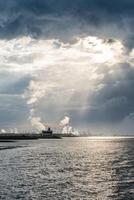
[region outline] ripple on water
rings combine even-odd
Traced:
[[[86,138],[69,138],[61,140],[43,140],[31,142],[24,141],[16,143],[12,149],[13,145],[4,145],[4,150],[0,152],[0,199],[13,200],[17,199],[36,200],[48,199],[49,200],[69,199],[102,200],[125,200],[134,199],[134,158],[133,154],[134,150],[134,142],[130,140],[129,141],[123,140],[116,141],[115,139],[106,141],[104,140],[96,140],[92,141]]]

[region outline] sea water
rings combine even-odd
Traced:
[[[77,200],[134,200],[134,139],[130,138],[108,138],[110,139],[102,138],[90,138],[86,137],[84,138],[67,138],[56,140],[51,139],[27,141],[18,141],[9,143],[0,143],[0,200],[15,200],[17,199],[26,200]]]

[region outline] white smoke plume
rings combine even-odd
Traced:
[[[78,130],[74,129],[72,134],[74,134],[76,136],[80,136],[80,134]]]
[[[44,124],[41,122],[41,118],[39,117],[35,117],[35,109],[33,108],[30,109],[30,114],[29,119],[31,124],[33,128],[40,132],[41,132],[41,131],[46,129]]]
[[[40,117],[33,117],[30,119],[32,127],[34,127],[37,131],[41,132],[41,131],[46,129],[44,125],[42,124],[41,119]]]
[[[69,125],[70,119],[69,117],[65,116],[63,120],[60,121],[60,126],[63,126],[62,133],[63,134],[70,134],[78,136],[79,134],[79,132],[75,129],[71,128],[73,127]]]
[[[64,127],[62,131],[63,134],[71,134],[72,132],[72,127],[68,125]]]
[[[42,124],[41,119],[40,117],[36,117],[36,115],[35,111],[36,107],[41,99],[42,98],[45,96],[47,88],[46,84],[44,82],[35,80],[31,80],[27,89],[25,92],[24,97],[25,98],[27,99],[27,104],[28,104],[30,108],[29,119],[33,128],[37,129],[36,130],[40,132],[40,131],[45,130],[45,127],[43,123]]]
[[[69,134],[78,135],[76,136],[80,135],[78,131],[77,130],[72,128],[72,127],[68,125],[64,127],[62,131],[62,134]]]
[[[5,129],[1,129],[1,133],[6,133],[6,130]]]
[[[63,120],[60,121],[60,126],[65,126],[69,124],[70,120],[70,118],[66,116],[65,116]]]
[[[32,105],[36,103],[42,98],[43,98],[46,92],[47,87],[46,86],[44,83],[45,82],[39,81],[37,81],[31,80],[27,90],[26,94],[28,97],[27,105],[28,103],[28,105]]]
[[[17,134],[18,133],[18,129],[16,128],[14,128],[14,133]]]
[[[35,110],[36,109],[32,108],[30,110],[30,117],[34,116]]]
[[[72,128],[72,127],[68,125],[64,127],[63,126],[62,134],[71,134],[77,136],[79,136],[80,135],[78,131],[77,130]]]

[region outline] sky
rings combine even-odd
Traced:
[[[59,123],[65,117],[69,117],[71,125],[80,129],[86,128],[94,133],[119,134],[134,134],[134,41],[134,0],[114,0],[110,1],[106,0],[46,0],[0,0],[0,128],[11,127],[30,126],[31,118],[38,119],[44,123]]]

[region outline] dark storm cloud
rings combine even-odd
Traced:
[[[90,121],[91,120],[105,121],[118,122],[123,120],[132,113],[134,112],[134,95],[133,91],[134,85],[134,68],[132,67],[128,64],[127,63],[123,63],[114,69],[114,74],[111,74],[110,71],[104,72],[106,73],[100,72],[104,74],[104,78],[101,82],[103,85],[102,89],[99,90],[95,92],[90,100],[90,103],[91,101],[93,106],[91,110],[87,110],[86,119]]]
[[[71,39],[73,36],[81,34],[93,34],[108,35],[116,37],[121,37],[129,42],[125,41],[126,44],[132,46],[133,36],[133,28],[134,4],[134,0],[113,0],[111,1],[103,0],[65,0],[7,0],[7,1],[1,0],[0,3],[0,38],[11,38],[16,37],[22,35],[29,35],[36,38],[40,37],[49,38],[57,38],[66,40],[67,39]],[[110,31],[105,30],[109,24],[116,25],[117,26],[115,31],[111,29]],[[122,32],[125,31],[126,33]]]

